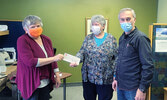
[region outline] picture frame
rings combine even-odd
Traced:
[[[167,46],[166,48],[167,42],[167,24],[163,23],[153,23],[152,28],[150,31],[152,31],[152,36],[150,37],[155,37],[150,40],[154,39],[153,40],[155,41],[151,41],[153,48],[154,53],[157,54],[166,54],[167,56]]]
[[[167,74],[166,70],[167,70],[166,64],[167,65],[166,59],[167,57],[167,52],[166,48],[167,42],[167,23],[154,23],[150,25],[149,26],[149,34],[151,47],[152,51],[154,66],[155,70],[154,68],[154,75],[152,80],[151,85],[149,88],[149,92],[147,93],[149,98],[151,99],[148,100],[152,100],[151,98],[154,97],[156,97],[155,100],[160,100],[162,99],[160,95],[164,95],[165,87],[167,87],[167,85],[164,81],[165,78],[166,80],[166,76],[165,75]],[[166,100],[165,98],[164,100]],[[162,84],[159,84],[160,83]]]
[[[90,33],[91,35],[91,29],[90,28],[91,22],[91,18],[90,17],[86,17],[85,20],[85,36],[89,35]],[[110,32],[108,30],[109,23],[109,20],[105,18],[106,22],[106,26],[105,27],[104,32],[108,32],[106,33]]]

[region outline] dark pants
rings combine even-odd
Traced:
[[[98,85],[88,82],[83,82],[83,95],[85,100],[96,100],[96,96],[98,95],[98,100],[111,100],[113,95],[112,83],[111,85]]]
[[[50,93],[51,89],[50,84],[42,88],[38,88],[34,91],[32,95],[28,100],[49,100],[50,96]],[[25,100],[27,99],[22,99]]]

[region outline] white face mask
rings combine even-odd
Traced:
[[[101,31],[99,26],[92,26],[91,30],[92,28],[92,33],[96,35],[98,35],[102,32]]]

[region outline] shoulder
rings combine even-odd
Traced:
[[[94,34],[90,34],[86,36],[84,41],[92,40],[94,36]]]
[[[32,44],[33,43],[33,39],[28,36],[28,34],[24,34],[20,36],[17,40],[17,47],[24,47]]]
[[[106,33],[108,37],[109,37],[113,38],[114,36],[110,33]]]
[[[144,32],[140,31],[141,30],[136,30],[137,35],[136,33],[136,35],[141,36],[146,36],[147,37]]]
[[[90,39],[94,37],[94,34],[90,34],[85,37],[89,39]]]
[[[42,34],[41,36],[43,44],[45,45],[52,46],[52,42],[50,38],[47,36]]]
[[[47,36],[42,34],[41,36],[42,38],[50,41],[51,39]]]
[[[137,35],[136,33],[137,39],[137,40],[142,41],[146,41],[144,40],[149,41],[151,40],[146,36],[146,34],[139,30],[137,30]]]
[[[27,36],[27,34],[22,34],[24,35],[21,35],[18,39],[26,38]]]
[[[47,42],[46,41],[51,43],[51,39],[47,36],[42,34],[41,37],[43,40],[43,41]]]
[[[29,38],[28,34],[24,34],[20,36],[17,40],[17,41],[21,42],[22,41],[26,41],[30,40],[30,36]]]
[[[116,39],[111,33],[107,33],[107,38],[114,40],[116,40]]]

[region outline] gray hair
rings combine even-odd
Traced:
[[[29,29],[27,28],[31,25],[40,24],[42,27],[43,25],[41,18],[37,16],[33,15],[30,15],[26,17],[25,18],[22,23],[23,28]]]
[[[92,24],[96,22],[99,23],[103,26],[106,24],[105,18],[101,15],[94,15],[93,17],[92,15],[91,22],[91,27],[92,25]]]
[[[120,10],[118,17],[118,20],[120,18],[120,14],[123,12],[127,11],[131,11],[134,18],[136,18],[136,16],[135,11],[131,8],[124,8]]]

